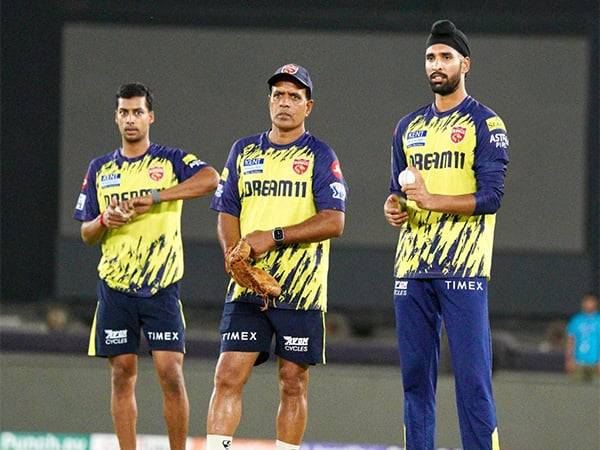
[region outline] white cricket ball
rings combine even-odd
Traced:
[[[410,170],[406,169],[401,172],[400,173],[398,177],[398,181],[401,187],[403,187],[408,184],[414,183],[416,180],[415,176]]]

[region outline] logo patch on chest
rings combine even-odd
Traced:
[[[462,127],[454,127],[452,130],[451,135],[451,139],[453,143],[458,143],[462,141],[463,140],[466,133],[466,128]]]
[[[101,175],[100,180],[100,184],[101,188],[116,187],[120,186],[121,182],[121,174],[119,173],[115,173],[111,174]]]
[[[309,166],[310,162],[309,160],[301,159],[295,159],[293,162],[293,169],[297,174],[301,175],[306,172]]]
[[[424,146],[427,134],[427,130],[419,130],[415,131],[407,132],[406,139],[406,147],[408,148],[418,146]]]
[[[148,169],[148,173],[150,178],[154,181],[158,181],[162,179],[164,175],[164,168],[160,166],[155,166],[157,167],[152,167]]]
[[[263,173],[264,169],[264,158],[250,158],[252,159],[247,159],[243,161],[243,165],[242,170],[243,174],[247,175],[248,174],[254,174]]]

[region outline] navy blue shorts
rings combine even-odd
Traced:
[[[164,350],[185,353],[185,320],[183,314],[182,305],[179,299],[179,283],[171,285],[149,298],[135,297],[108,287],[104,281],[100,280],[97,287],[98,302],[91,331],[88,352],[88,356],[97,356],[108,357],[131,353],[138,353],[142,329],[150,350]]]
[[[275,334],[275,354],[283,359],[297,363],[313,365],[326,362],[325,351],[325,313],[317,310],[298,310],[275,308],[270,308],[266,311],[260,311],[260,305],[241,302],[225,303],[220,327],[221,337],[221,352],[233,351],[244,352],[260,352],[254,365],[258,365],[268,360],[273,336]]]

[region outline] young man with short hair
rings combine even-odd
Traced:
[[[153,97],[147,86],[139,83],[121,85],[116,97],[115,121],[121,134],[121,147],[91,161],[75,209],[74,218],[82,222],[81,237],[89,246],[101,241],[102,255],[98,268],[100,278],[97,290],[98,301],[91,332],[88,355],[109,358],[112,384],[111,409],[115,429],[121,450],[135,449],[137,410],[135,391],[137,375],[137,353],[142,329],[148,342],[163,393],[165,415],[171,448],[181,450],[185,448],[189,418],[189,409],[182,368],[185,349],[185,324],[179,293],[179,282],[183,275],[183,251],[180,220],[183,200],[208,195],[218,185],[218,173],[197,157],[180,149],[166,147],[150,142],[149,129],[154,120]]]

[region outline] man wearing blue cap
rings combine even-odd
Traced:
[[[492,354],[487,298],[487,282],[490,274],[495,215],[501,203],[508,160],[508,139],[503,121],[490,109],[467,94],[464,80],[470,68],[470,49],[467,37],[451,21],[443,20],[434,24],[426,44],[425,59],[426,74],[435,98],[433,103],[417,110],[400,120],[393,135],[390,194],[384,204],[384,213],[389,224],[400,229],[396,254],[394,298],[404,394],[405,441],[407,450],[433,450],[435,434],[435,399],[442,319],[448,336],[456,385],[456,397],[462,442],[464,450],[499,450],[499,445],[491,376]]]
[[[232,449],[232,440],[241,418],[242,392],[254,366],[268,360],[273,335],[278,363],[280,399],[276,422],[276,450],[298,450],[306,427],[307,419],[307,391],[310,365],[325,363],[325,317],[327,302],[327,279],[330,239],[341,235],[344,229],[346,186],[337,157],[331,148],[305,130],[305,121],[314,106],[312,81],[306,69],[295,64],[288,64],[279,68],[268,81],[271,129],[260,134],[243,138],[233,144],[211,207],[218,212],[218,237],[225,255],[243,236],[252,249],[253,265],[266,271],[278,281],[282,289],[281,295],[265,304],[260,296],[230,280],[221,323],[221,353],[217,364],[207,421],[207,450]]]

